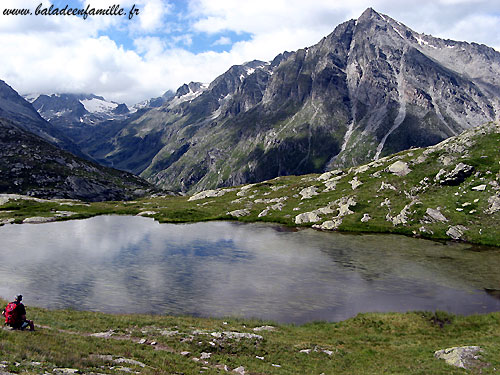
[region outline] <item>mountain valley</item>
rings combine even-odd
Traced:
[[[205,189],[257,182],[280,176],[323,172],[333,168],[359,165],[408,148],[430,146],[470,128],[498,118],[500,106],[500,53],[484,45],[440,39],[413,31],[397,21],[368,8],[358,19],[343,23],[316,45],[293,52],[284,52],[270,62],[254,61],[234,66],[209,84],[191,83],[180,88],[160,106],[122,120],[107,122],[95,127],[89,137],[81,137],[76,141],[83,152],[101,163],[138,174],[152,183],[165,188],[191,193]]]

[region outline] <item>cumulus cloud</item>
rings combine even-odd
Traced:
[[[128,10],[134,3],[141,13],[129,21],[127,17],[90,17],[85,20],[76,17],[52,16],[4,16],[1,12],[6,8],[36,8],[41,0],[3,0],[0,6],[0,53],[2,57],[0,77],[22,93],[79,92],[96,93],[109,99],[130,104],[161,94],[168,89],[175,89],[184,82],[195,81],[209,82],[232,65],[255,59],[269,60],[285,50],[293,50],[315,44],[341,22],[358,17],[369,6],[402,22],[416,31],[451,39],[473,41],[500,48],[500,34],[491,31],[500,29],[500,2],[484,0],[424,0],[414,1],[374,0],[353,0],[346,2],[327,0],[316,0],[312,3],[301,0],[254,0],[250,2],[237,2],[230,0],[189,0],[187,7],[181,9],[178,2],[163,0],[123,0],[119,4]],[[115,4],[116,0],[101,0],[98,4],[101,9]],[[210,51],[210,46],[229,46],[228,50],[221,52]],[[90,0],[81,0],[75,3],[80,6],[97,6]],[[207,45],[193,53],[197,40],[204,40]],[[42,0],[43,7],[52,4],[47,0]],[[122,43],[120,39],[127,39],[129,44]]]
[[[219,39],[212,43],[212,46],[216,46],[218,45],[222,46],[227,45],[231,45],[232,43],[231,39],[229,37],[223,36],[219,38]]]

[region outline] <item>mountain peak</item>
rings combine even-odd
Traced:
[[[361,21],[373,19],[383,19],[380,14],[373,9],[374,8],[369,7],[364,11],[358,19],[358,22]]]

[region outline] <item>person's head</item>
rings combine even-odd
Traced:
[[[23,296],[21,295],[17,295],[15,301],[20,302],[22,301]]]

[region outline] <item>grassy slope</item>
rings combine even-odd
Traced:
[[[275,325],[273,331],[254,332],[252,328],[262,326],[267,322],[226,319],[208,319],[184,317],[168,317],[113,315],[89,312],[63,311],[49,311],[37,308],[28,308],[28,316],[42,326],[35,333],[0,330],[0,350],[5,372],[52,373],[54,368],[75,368],[85,373],[119,373],[115,366],[125,366],[144,374],[173,373],[196,374],[202,372],[206,374],[226,373],[220,367],[227,366],[229,370],[243,366],[249,374],[464,374],[464,370],[452,367],[434,357],[434,351],[454,346],[477,345],[483,347],[482,361],[491,365],[482,369],[482,374],[495,374],[500,366],[500,313],[463,317],[454,317],[444,313],[366,314],[338,323],[315,322],[301,326]],[[217,339],[209,334],[192,334],[196,330],[207,333],[228,331],[260,334],[264,339]],[[97,355],[111,355],[113,359],[124,358],[142,362],[146,367],[124,363],[118,364]],[[114,330],[111,338],[91,337],[90,333],[104,332]],[[200,358],[202,352],[212,353],[205,363],[194,358]],[[306,354],[299,350],[315,348],[319,350]],[[449,321],[442,326],[434,321]],[[138,343],[139,339],[147,339],[145,344]],[[158,342],[154,346],[149,344],[153,341]],[[332,351],[330,355],[322,350]],[[181,355],[186,350],[189,355]]]
[[[13,219],[18,223],[29,216],[54,216],[57,210],[75,212],[70,218],[83,218],[101,214],[121,214],[134,215],[144,211],[152,211],[148,215],[162,222],[185,222],[209,220],[228,220],[277,222],[287,225],[296,225],[295,216],[331,205],[332,213],[318,215],[322,219],[314,223],[301,223],[302,226],[318,225],[338,215],[338,201],[342,198],[352,198],[356,203],[343,218],[338,230],[360,232],[383,232],[404,234],[436,239],[450,239],[446,233],[451,226],[461,225],[467,228],[460,239],[474,243],[500,246],[500,211],[488,213],[493,198],[500,199],[500,133],[498,124],[486,124],[430,148],[408,150],[360,167],[342,171],[338,176],[334,190],[327,191],[325,183],[318,175],[296,176],[286,176],[248,186],[212,191],[219,196],[189,201],[187,197],[151,197],[131,202],[104,202],[87,205],[81,202],[17,200],[11,199],[0,207],[0,219]],[[441,169],[452,171],[459,162],[475,167],[474,173],[458,186],[443,186],[433,180]],[[405,162],[412,171],[405,176],[401,177],[388,171],[388,167],[397,161]],[[444,222],[430,220],[426,212],[428,208],[439,210],[448,221]],[[300,192],[307,187],[315,187],[318,194],[308,199],[302,199]],[[399,215],[407,204],[406,222],[396,224],[390,219]],[[247,208],[246,215],[237,218],[227,213]],[[363,184],[353,189],[352,182],[355,178]],[[487,185],[484,191],[472,190],[479,185]],[[279,198],[283,199],[281,207],[272,207]],[[372,218],[366,222],[360,221],[366,213]],[[381,189],[382,183],[389,184],[394,188]],[[258,217],[267,207],[271,207],[265,216]],[[63,217],[57,220],[69,219]]]

